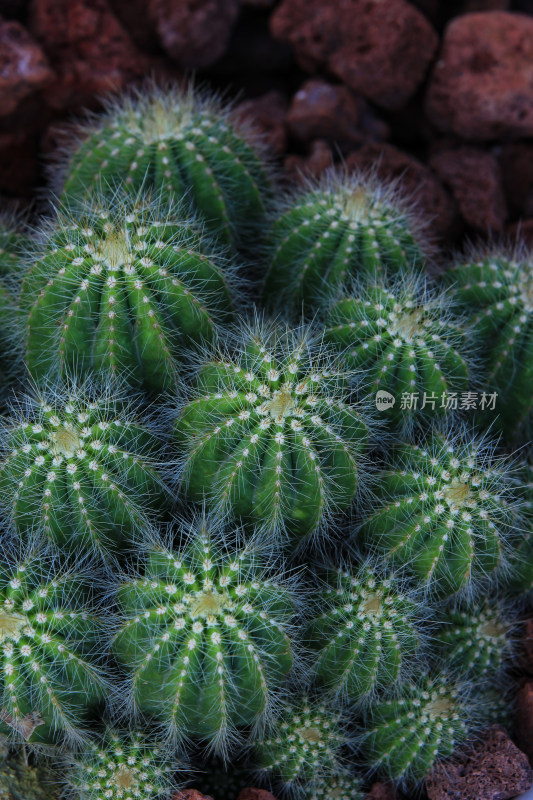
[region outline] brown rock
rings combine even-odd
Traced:
[[[5,21],[0,18],[0,116],[10,115],[17,107],[23,98],[42,88],[52,79],[53,75],[46,57],[42,49],[21,24],[15,21]]]
[[[527,680],[517,693],[515,719],[515,737],[518,745],[533,763],[533,680]]]
[[[262,134],[265,142],[274,153],[282,154],[286,151],[287,143],[287,137],[285,119],[289,106],[287,99],[281,92],[271,91],[257,98],[247,100],[239,104],[236,109],[237,118],[248,121]]]
[[[429,118],[439,130],[453,132],[468,140],[486,140],[503,136],[524,137],[533,135],[533,18],[521,14],[493,11],[456,17],[447,27],[441,52],[432,75],[426,99],[426,108]]]
[[[437,46],[437,36],[429,21],[415,8],[404,0],[332,0],[325,3],[321,0],[283,0],[271,16],[271,29],[275,38],[291,43],[300,66],[312,72],[323,67],[338,77],[351,88],[386,108],[400,108],[412,96],[422,81]]]
[[[317,178],[326,170],[333,165],[333,155],[328,143],[323,140],[316,140],[310,144],[310,151],[308,156],[290,155],[286,158],[284,164],[286,177],[289,183],[301,183],[307,178]]]
[[[502,726],[494,725],[484,731],[477,742],[470,748],[458,750],[454,758],[437,764],[426,781],[426,788],[429,800],[507,800],[527,790],[533,782],[533,772],[524,753],[520,751],[510,739]]]
[[[502,232],[507,214],[500,167],[496,158],[490,153],[471,147],[461,147],[457,149],[445,150],[430,158],[429,164],[439,176],[445,185],[450,188],[464,221],[470,226],[485,233],[493,232]]]
[[[277,800],[269,791],[263,789],[249,788],[244,788],[240,793],[237,800]]]
[[[149,14],[155,25],[161,43],[168,55],[182,66],[191,68],[206,67],[213,63],[225,53],[231,32],[239,11],[239,0],[160,0],[149,0]]]
[[[359,169],[365,172],[374,171],[379,178],[385,181],[396,179],[401,180],[401,186],[407,197],[414,201],[422,216],[431,222],[431,230],[437,239],[443,238],[449,235],[455,220],[456,214],[455,204],[435,174],[423,164],[408,154],[388,144],[369,143],[347,157],[346,164],[348,169]]]
[[[107,0],[32,0],[30,8],[30,28],[48,55],[58,77],[48,87],[46,93],[47,101],[52,108],[77,108],[87,105],[94,105],[94,96],[123,88],[132,79],[144,74],[149,70],[150,62],[137,48],[111,11]]]
[[[398,796],[395,786],[391,783],[378,782],[373,784],[369,792],[366,797],[366,800],[397,800]],[[324,798],[324,800],[328,800],[330,799]]]
[[[357,100],[350,90],[341,85],[333,85],[317,78],[306,82],[294,96],[286,120],[290,133],[294,138],[304,141],[308,141],[319,138],[331,141],[361,142],[362,137],[359,128],[360,112]]]
[[[179,790],[173,795],[172,800],[213,800],[212,796],[205,795],[196,789],[190,788],[191,789]]]
[[[533,142],[517,142],[503,146],[500,158],[500,163],[502,168],[504,187],[508,204],[513,213],[527,217],[533,216]]]

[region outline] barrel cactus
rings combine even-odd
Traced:
[[[311,329],[291,329],[275,324],[251,329],[246,326],[233,350],[213,354],[200,371],[191,399],[184,407],[173,428],[176,448],[183,456],[183,489],[190,500],[206,501],[217,512],[231,513],[270,530],[302,537],[322,528],[332,510],[348,509],[356,491],[360,456],[367,442],[367,424],[352,398],[349,374],[345,372],[342,362],[329,354]]]
[[[187,195],[194,209],[205,221],[210,230],[227,243],[242,244],[246,238],[249,247],[264,225],[264,218],[272,192],[268,168],[259,141],[237,117],[233,111],[208,94],[173,87],[159,90],[150,90],[110,101],[103,115],[94,117],[80,127],[80,141],[64,168],[64,194],[75,196],[90,193],[95,182],[104,181],[113,184],[119,181],[135,194],[142,188],[154,187],[163,194]]]
[[[181,205],[164,205],[145,195],[129,196],[118,193],[108,198],[100,194],[85,202],[72,203],[72,210],[59,210],[55,222],[44,229],[42,249],[23,281],[21,306],[28,311],[27,364],[34,378],[39,382],[54,372],[98,373],[109,379],[119,378],[154,391],[162,391],[175,383],[178,361],[187,355],[188,349],[213,338],[218,323],[226,323],[232,318],[231,263],[221,257]]]
[[[423,265],[423,244],[418,220],[394,188],[386,187],[374,180],[357,175],[328,174],[319,183],[308,185],[301,194],[289,199],[287,206],[274,222],[267,241],[268,270],[263,288],[263,300],[269,307],[277,308],[282,301],[298,316],[303,308],[311,314],[350,278],[363,273],[372,277],[376,272],[396,273],[406,267],[418,268]]]
[[[367,797],[367,793],[363,791],[361,779],[346,770],[340,770],[325,777],[319,779],[313,783],[307,788],[307,796],[308,800],[362,800]]]
[[[356,701],[371,691],[394,683],[406,668],[419,646],[417,623],[419,615],[415,600],[403,591],[397,579],[381,575],[369,565],[356,570],[340,569],[327,571],[325,578],[325,586],[316,598],[320,613],[312,621],[305,632],[304,641],[315,654],[315,675],[321,686]]]
[[[129,673],[131,699],[135,707],[160,719],[165,731],[177,741],[192,736],[204,741],[216,752],[225,753],[235,739],[239,727],[257,723],[271,711],[293,660],[291,639],[286,627],[293,613],[291,592],[267,573],[264,561],[251,550],[223,547],[218,537],[213,536],[206,521],[201,520],[180,552],[154,546],[148,553],[142,575],[121,585],[118,590],[118,600],[123,620],[113,640],[113,651]]]
[[[378,407],[396,422],[442,417],[460,408],[462,395],[469,387],[466,355],[468,351],[466,330],[449,312],[450,303],[445,293],[437,293],[428,289],[424,280],[411,272],[391,280],[362,282],[333,305],[326,318],[324,339],[343,352],[349,366],[354,369],[364,370],[372,382],[372,388],[388,393],[392,398],[385,396],[386,404]]]
[[[399,567],[407,567],[420,583],[442,595],[451,594],[465,587],[474,589],[481,579],[504,565],[512,548],[516,509],[516,501],[510,481],[508,460],[494,455],[494,447],[486,440],[470,436],[465,433],[450,436],[433,429],[423,445],[399,444],[388,452],[388,468],[378,474],[375,483],[378,509],[364,520],[360,531],[367,545],[378,550]]]
[[[508,567],[501,576],[502,583],[508,591],[514,594],[528,595],[533,589],[533,453],[530,451],[527,458],[519,462],[512,475],[512,480],[519,498],[519,504],[522,520],[517,541],[512,551],[509,555]]]
[[[104,697],[105,682],[98,664],[97,647],[105,630],[102,618],[97,616],[91,606],[91,583],[87,577],[62,568],[44,551],[29,551],[18,557],[5,549],[0,558],[0,731],[17,742],[52,743],[79,741],[84,734],[84,720],[90,707]]]
[[[160,440],[137,420],[129,404],[121,402],[120,395],[71,382],[30,397],[13,409],[12,417],[2,422],[0,429],[0,496],[6,512],[18,535],[32,537],[39,532],[50,542],[72,552],[77,550],[97,552],[106,557],[121,544],[132,541],[166,501],[167,493],[153,464],[161,454]]]

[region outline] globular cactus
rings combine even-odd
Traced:
[[[120,545],[134,540],[139,530],[144,528],[167,501],[168,494],[154,466],[161,453],[160,440],[138,420],[131,407],[112,391],[70,382],[25,399],[0,426],[0,498],[6,514],[19,536],[44,535],[48,541],[69,551],[95,551],[106,557]]]
[[[452,594],[465,587],[474,590],[481,579],[503,566],[512,548],[517,499],[514,495],[510,481],[508,459],[494,456],[494,446],[486,440],[460,432],[451,436],[434,429],[422,445],[402,444],[392,447],[388,453],[388,468],[377,474],[374,488],[378,505],[376,510],[363,521],[361,532],[368,546],[381,552],[395,564],[410,571],[420,583],[442,595]]]
[[[394,399],[386,398],[389,404],[378,407],[386,413],[385,419],[400,422],[442,417],[461,407],[461,395],[469,388],[467,358],[468,351],[466,330],[450,313],[450,302],[444,292],[437,293],[428,288],[425,281],[414,273],[408,272],[402,276],[387,280],[361,282],[334,304],[326,315],[324,340],[343,352],[350,369],[365,370],[373,389],[388,392]]]
[[[277,308],[282,301],[298,316],[304,307],[307,313],[312,313],[349,279],[362,273],[373,277],[377,271],[395,273],[407,267],[417,269],[424,264],[424,249],[418,220],[394,187],[386,187],[373,179],[357,175],[348,176],[332,173],[316,184],[310,184],[298,195],[290,199],[286,208],[274,222],[267,241],[268,270],[263,289],[263,299],[268,307]]]
[[[424,779],[436,761],[452,755],[455,749],[465,741],[473,724],[472,701],[463,686],[455,683],[447,674],[429,675],[421,670],[415,682],[402,685],[397,693],[377,700],[369,706],[361,739],[361,754],[366,764],[385,777],[411,783]]]
[[[357,569],[327,570],[325,577],[325,586],[317,595],[317,604],[321,611],[312,620],[304,633],[304,641],[314,654],[314,675],[323,688],[357,701],[374,690],[394,683],[405,670],[420,644],[417,626],[419,614],[415,600],[403,591],[401,585],[395,577],[382,575],[375,569],[367,565]]]
[[[100,668],[97,647],[106,630],[103,619],[96,614],[91,600],[92,586],[88,576],[61,568],[48,554],[39,550],[29,551],[18,558],[4,549],[0,561],[0,731],[17,742],[52,743],[79,741],[84,732],[84,720],[90,707],[104,697],[105,681]]]
[[[349,508],[357,487],[360,456],[367,442],[367,424],[351,394],[350,377],[340,361],[330,355],[310,329],[290,330],[282,324],[252,328],[245,327],[240,342],[232,349],[209,356],[199,374],[190,401],[186,404],[174,426],[174,437],[177,450],[183,454],[183,488],[188,498],[201,501],[206,498],[209,506],[217,512],[231,513],[268,529],[301,537],[316,531],[333,511]]]
[[[72,758],[66,782],[73,795],[83,800],[169,800],[175,788],[175,774],[177,766],[165,747],[151,741],[142,733],[106,729],[105,734],[78,753]]]
[[[206,742],[214,751],[224,753],[231,747],[240,727],[257,723],[273,710],[283,682],[293,663],[293,649],[287,626],[293,613],[293,599],[290,591],[266,570],[265,561],[250,549],[231,549],[211,534],[205,519],[193,529],[188,542],[179,552],[154,545],[148,552],[142,576],[121,585],[118,590],[118,601],[123,620],[114,638],[113,651],[128,672],[133,707],[159,718],[166,734],[178,741],[188,737],[196,737]]]
[[[309,697],[296,695],[290,703],[286,703],[270,729],[261,737],[256,737],[254,741],[254,757],[255,761],[264,774],[268,775],[287,792],[302,793],[306,796],[309,789],[323,781],[328,781],[343,768],[343,749],[349,741],[340,712],[330,705]]]
[[[311,784],[307,790],[307,800],[363,800],[367,797],[367,793],[363,791],[361,779],[346,770],[339,770]]]
[[[533,460],[531,452],[527,459],[519,462],[512,478],[519,500],[522,522],[519,529],[519,534],[515,546],[509,555],[508,568],[501,577],[502,582],[506,589],[515,594],[527,595],[533,591]]]
[[[153,187],[164,194],[188,197],[211,231],[228,243],[253,243],[261,232],[272,191],[264,150],[251,130],[238,120],[235,113],[211,95],[171,88],[128,95],[109,102],[103,115],[91,118],[86,125],[80,125],[80,143],[65,165],[64,194],[75,196],[87,194],[97,181],[120,182],[135,193],[142,187]]]
[[[21,304],[27,312],[27,365],[38,382],[55,372],[97,373],[108,378],[118,378],[159,392],[175,382],[178,362],[193,345],[213,339],[218,323],[226,323],[232,319],[231,264],[220,255],[182,205],[164,205],[142,194],[129,197],[118,192],[110,197],[99,195],[73,204],[71,209],[60,209],[54,222],[45,226],[42,234],[43,244],[23,282]]]
[[[501,428],[507,439],[512,440],[522,431],[527,436],[533,420],[533,256],[526,248],[514,250],[496,249],[471,253],[469,257],[458,261],[454,268],[447,271],[445,278],[451,286],[451,295],[459,309],[471,315],[473,333],[486,370],[486,393],[497,394],[496,401],[485,412],[482,419]]]

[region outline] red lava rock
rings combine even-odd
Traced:
[[[516,142],[502,147],[500,162],[503,174],[504,187],[509,207],[518,215],[526,217],[533,216],[533,142]]]
[[[333,155],[328,143],[323,140],[314,140],[310,146],[309,156],[290,155],[286,158],[284,164],[286,176],[289,182],[302,183],[307,178],[317,178],[326,170],[333,165]]]
[[[42,44],[57,74],[57,79],[49,85],[46,91],[47,103],[54,108],[77,108],[87,105],[94,105],[94,96],[123,88],[129,81],[149,71],[150,61],[137,48],[111,11],[106,0],[32,0],[29,14],[31,31]]]
[[[212,796],[205,795],[195,789],[191,788],[190,789],[180,790],[173,795],[172,800],[213,800]]]
[[[287,145],[287,137],[285,119],[289,106],[287,99],[281,92],[271,91],[257,98],[244,101],[236,107],[237,116],[243,120],[249,121],[263,136],[266,143],[273,153],[280,154],[285,152]]]
[[[468,225],[485,233],[491,231],[502,232],[507,214],[500,167],[496,158],[490,153],[471,147],[461,147],[457,149],[445,150],[430,158],[429,164],[439,176],[445,185],[450,188],[463,218]]]
[[[208,67],[225,53],[231,32],[239,11],[239,0],[160,0],[149,0],[149,12],[155,26],[162,45],[169,56],[183,67]]]
[[[426,99],[426,110],[430,120],[440,130],[454,133],[468,140],[484,140],[504,136],[517,138],[533,136],[533,18],[522,14],[495,11],[458,16],[447,27],[441,52],[432,75]]]
[[[358,127],[360,120],[360,112],[357,99],[347,87],[340,85],[333,85],[318,79],[306,81],[294,96],[286,120],[290,133],[294,138],[304,141],[320,138],[332,141],[360,142],[362,137]]]
[[[0,18],[0,116],[10,115],[17,107],[23,98],[35,91],[41,89],[53,78],[53,74],[45,55],[42,49],[21,24],[15,21],[5,21]]]
[[[418,160],[389,144],[368,143],[345,158],[347,169],[359,169],[365,172],[372,171],[382,180],[399,179],[406,196],[414,201],[421,214],[431,223],[430,229],[437,238],[443,238],[450,234],[456,215],[455,204],[435,174]]]
[[[378,782],[373,784],[369,792],[366,797],[366,800],[397,800],[398,796],[395,786],[391,783]],[[330,799],[324,798],[324,800],[328,800]]]
[[[0,131],[0,192],[19,197],[29,197],[32,193],[38,178],[39,171],[36,135],[32,126],[29,130],[23,129]]]
[[[515,737],[518,745],[533,763],[533,680],[527,680],[517,693],[515,717]]]
[[[533,782],[533,771],[524,752],[520,751],[508,736],[504,728],[498,725],[494,725],[485,730],[479,740],[470,748],[458,751],[454,758],[437,764],[426,780],[426,788],[429,800],[507,800],[527,790]]]
[[[277,800],[269,791],[263,789],[249,788],[244,788],[240,793],[237,800]],[[328,800],[325,797],[324,800]]]
[[[325,68],[353,89],[386,108],[400,108],[412,96],[422,81],[437,46],[437,36],[429,21],[416,9],[404,0],[348,0],[283,0],[271,16],[271,29],[275,38],[291,43],[300,66],[311,72]]]

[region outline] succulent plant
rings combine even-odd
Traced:
[[[349,508],[357,487],[359,459],[367,440],[367,424],[352,398],[349,374],[345,372],[342,363],[325,350],[311,329],[289,329],[279,323],[254,329],[245,328],[235,348],[209,356],[200,372],[190,400],[183,409],[174,426],[175,447],[183,454],[183,487],[188,499],[205,500],[217,512],[228,512],[275,532],[280,531],[299,537],[312,533],[321,527],[332,511]]]
[[[434,429],[423,445],[399,444],[388,451],[388,468],[377,474],[374,490],[378,498],[376,510],[363,521],[361,532],[367,545],[380,551],[395,564],[410,571],[421,583],[442,595],[451,594],[465,587],[473,589],[480,580],[504,564],[513,547],[516,501],[510,481],[508,459],[494,456],[494,447],[486,439],[459,433],[451,436]]]
[[[401,277],[382,281],[362,283],[346,294],[332,306],[326,318],[324,339],[343,352],[349,366],[356,370],[364,370],[374,389],[386,391],[393,396],[394,401],[383,407],[389,417],[398,422],[443,416],[460,407],[462,394],[469,388],[468,378],[466,332],[450,314],[446,295],[429,290],[424,280],[412,273],[407,273]]]
[[[149,195],[127,196],[118,192],[107,198],[99,194],[85,202],[73,203],[72,210],[60,209],[53,224],[45,227],[41,252],[24,278],[21,305],[28,311],[27,362],[33,377],[40,382],[54,372],[98,373],[110,378],[120,378],[159,392],[175,383],[178,362],[192,346],[204,343],[213,337],[218,323],[226,323],[232,319],[231,264],[222,258],[180,204],[166,206],[151,200]]]
[[[519,500],[522,521],[516,543],[509,556],[507,568],[501,578],[502,583],[509,592],[526,595],[533,590],[533,462],[531,451],[527,459],[520,461],[512,477]]]
[[[0,559],[0,732],[19,742],[46,743],[79,740],[83,735],[84,719],[89,708],[104,697],[105,682],[95,654],[97,645],[106,629],[103,620],[94,611],[91,600],[91,581],[85,576],[64,569],[45,552],[39,550],[29,551],[18,558],[4,549]]]
[[[510,441],[523,431],[526,436],[530,433],[533,415],[533,256],[528,250],[517,248],[515,252],[498,249],[472,253],[446,273],[446,279],[451,285],[451,295],[459,309],[469,312],[472,318],[472,331],[485,366],[487,392],[498,394],[493,414],[486,412],[482,418],[488,423],[499,426]]]
[[[165,747],[151,741],[141,733],[107,729],[100,739],[93,742],[73,758],[71,768],[67,778],[69,789],[82,800],[154,800],[158,798],[170,798],[175,787],[175,778],[176,766]]]
[[[375,701],[368,707],[364,730],[361,739],[362,756],[372,769],[391,779],[413,782],[424,778],[436,761],[449,756],[467,737],[473,724],[470,704],[462,686],[455,683],[444,672],[434,676],[421,671],[415,682],[402,685],[397,693]]]
[[[363,800],[368,794],[362,790],[362,783],[360,779],[346,770],[340,770],[322,778],[309,786],[307,796],[308,800]]]
[[[17,289],[22,269],[21,265],[20,252],[24,238],[17,232],[14,220],[0,216],[0,395],[11,382],[16,373],[20,373],[20,365],[23,359],[21,344],[21,321],[16,301]]]
[[[225,753],[236,737],[238,728],[258,722],[273,709],[283,681],[293,663],[292,644],[286,627],[293,613],[291,592],[267,572],[264,560],[248,548],[233,549],[222,545],[205,519],[196,523],[186,545],[178,552],[154,545],[148,552],[143,574],[122,584],[117,591],[123,620],[114,638],[113,651],[129,673],[131,696],[135,708],[160,719],[167,734],[177,741],[194,736],[207,742],[213,751]]]
[[[77,384],[70,382],[27,398],[0,427],[0,495],[5,510],[17,533],[28,538],[38,532],[66,551],[96,551],[105,556],[125,542],[131,541],[165,503],[167,493],[154,467],[156,458],[162,456],[159,439],[137,419],[129,405],[110,389],[98,391],[87,384]]]
[[[319,685],[331,691],[345,695],[352,700],[357,700],[376,689],[396,682],[419,647],[417,625],[419,614],[414,598],[405,593],[395,576],[385,577],[367,564],[356,570],[342,569],[326,571],[325,586],[316,597],[316,605],[321,611],[310,623],[304,634],[304,642],[315,653],[314,672]]]
[[[120,181],[135,194],[141,187],[154,187],[163,194],[189,197],[193,207],[204,219],[209,229],[223,240],[240,244],[246,239],[249,247],[261,231],[272,192],[269,173],[258,139],[237,117],[231,109],[207,94],[172,87],[165,90],[154,89],[110,101],[103,115],[91,118],[80,130],[80,143],[65,166],[64,194],[75,196],[90,192],[95,183],[103,180],[111,184]]]
[[[394,186],[386,187],[375,180],[363,176],[329,173],[317,184],[310,184],[298,195],[289,199],[287,206],[274,222],[267,241],[268,270],[263,289],[263,299],[268,307],[278,308],[281,301],[299,316],[303,307],[307,313],[312,313],[349,279],[363,273],[373,277],[377,271],[395,273],[408,267],[416,270],[423,265],[424,258],[420,224]]]

